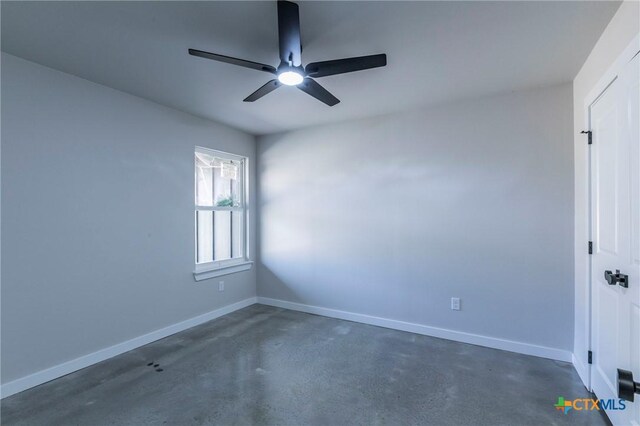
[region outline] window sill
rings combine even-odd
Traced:
[[[230,274],[244,271],[248,270],[252,267],[253,261],[240,261],[242,262],[234,263],[229,265],[214,267],[196,268],[193,274],[195,281],[200,281]]]

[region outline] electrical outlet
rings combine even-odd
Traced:
[[[454,297],[452,297],[451,300],[451,309],[454,310],[459,310],[461,309],[460,304],[460,298]]]
[[[220,292],[224,291],[224,281],[219,281],[219,290]]]

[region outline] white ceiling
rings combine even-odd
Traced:
[[[330,108],[293,87],[283,87],[252,104],[241,100],[271,78],[269,74],[189,56],[186,49],[195,48],[278,66],[276,2],[2,2],[2,51],[187,112],[219,121],[255,134],[261,134],[386,113],[455,100],[571,81],[617,8],[620,2],[454,2],[300,2],[304,63],[323,60],[380,53],[388,54],[388,67],[317,79],[342,102]]]

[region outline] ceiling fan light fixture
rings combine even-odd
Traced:
[[[318,78],[387,66],[386,54],[380,54],[309,63],[304,68],[301,57],[302,49],[300,30],[299,7],[295,2],[284,0],[277,0],[279,53],[280,65],[276,68],[270,65],[195,49],[187,49],[190,55],[265,72],[271,74],[272,79],[245,98],[242,102],[253,102],[283,86],[295,86],[300,90],[331,107],[337,104],[341,101],[314,80]]]
[[[304,78],[303,75],[295,71],[288,70],[278,74],[278,79],[282,84],[290,86],[296,86],[302,82]]]

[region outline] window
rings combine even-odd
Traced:
[[[197,281],[251,268],[247,253],[247,231],[246,178],[247,158],[208,149],[196,147],[195,154],[195,238],[196,268],[194,275]]]

